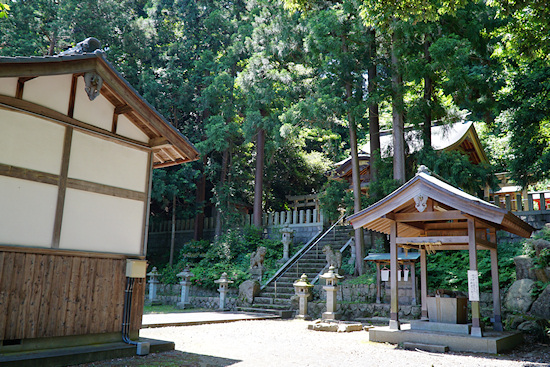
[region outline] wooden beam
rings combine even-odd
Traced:
[[[85,257],[96,258],[119,259],[126,259],[130,258],[135,259],[145,259],[145,256],[134,255],[130,254],[105,253],[75,250],[56,249],[46,248],[38,248],[27,246],[6,246],[0,245],[0,252],[27,253],[48,255],[63,256]]]
[[[32,116],[42,118],[67,126],[71,126],[80,131],[86,132],[110,141],[115,141],[118,143],[145,151],[149,151],[150,148],[145,143],[118,135],[112,133],[108,131],[72,118],[57,111],[24,100],[20,100],[9,96],[0,95],[0,109],[4,109],[21,112]]]
[[[165,146],[169,146],[171,145],[169,141],[166,138],[162,137],[158,137],[149,140],[149,144],[148,145],[152,148],[161,148]]]
[[[53,232],[52,239],[52,248],[59,248],[64,208],[67,184],[70,156],[72,142],[73,130],[71,127],[66,127],[62,156],[61,169],[59,178],[58,193]]]
[[[478,238],[475,239],[476,244],[481,246],[488,250],[492,249],[496,249],[498,248],[497,244],[484,239]]]
[[[115,113],[113,113],[112,124],[111,129],[111,133],[116,134],[117,130],[118,122],[118,118],[119,114]]]
[[[71,118],[75,117],[74,116],[74,111],[76,96],[76,91],[78,79],[78,75],[74,74],[73,74],[71,82],[71,86],[69,99],[69,103],[67,116]]]
[[[82,180],[75,179],[69,178],[67,181],[67,188],[75,189],[85,191],[116,197],[140,201],[146,201],[147,197],[146,193],[132,190],[115,187]]]
[[[134,110],[129,106],[125,104],[125,105],[116,106],[114,112],[116,114],[125,114],[130,112]]]
[[[459,211],[454,210],[450,211],[440,212],[435,211],[433,212],[411,213],[395,213],[395,220],[399,222],[408,222],[431,221],[441,221],[448,220],[465,219],[464,215]]]
[[[54,174],[13,166],[0,163],[0,176],[4,176],[42,183],[47,184],[54,185],[58,185],[59,180],[59,176]]]
[[[433,243],[440,242],[446,244],[457,244],[468,243],[468,236],[438,236],[434,237],[396,237],[396,244],[423,243]]]
[[[37,76],[33,76],[31,77],[19,77],[17,83],[15,98],[20,99],[22,99],[24,90],[24,84],[28,81],[33,79]]]

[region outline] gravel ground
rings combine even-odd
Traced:
[[[224,366],[246,367],[295,366],[333,367],[338,366],[438,366],[550,366],[550,346],[536,343],[529,343],[507,354],[497,355],[462,353],[449,353],[441,354],[399,349],[395,345],[369,342],[367,332],[336,333],[307,330],[307,323],[300,321],[272,320],[268,321],[243,321],[230,323],[148,329],[142,329],[139,336],[150,338],[175,341],[177,351],[127,359],[114,360],[91,364],[86,366],[191,366],[219,367]]]
[[[174,341],[178,351],[220,358],[220,364],[211,363],[215,366],[286,366],[313,366],[317,367],[328,366],[450,366],[550,366],[550,347],[539,345],[543,350],[527,351],[498,356],[478,354],[471,355],[451,353],[439,354],[398,349],[395,345],[368,342],[368,332],[334,333],[307,330],[307,323],[296,321],[271,320],[273,321],[246,321],[230,323],[153,329],[145,329],[141,331],[140,336]]]

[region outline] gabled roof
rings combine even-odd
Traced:
[[[145,145],[152,149],[154,154],[153,168],[165,167],[199,159],[199,154],[191,142],[175,128],[143,98],[136,91],[114,68],[105,58],[102,51],[98,51],[76,55],[35,57],[0,57],[0,77],[16,77],[20,78],[68,74],[79,75],[89,72],[94,72],[100,75],[103,80],[101,94],[130,119],[149,139],[149,143]],[[0,96],[0,104],[9,105],[14,99],[10,97]],[[18,108],[24,111],[26,106],[22,103]],[[110,131],[98,131],[109,135]],[[63,116],[64,120],[68,120],[68,116]],[[102,129],[95,128],[94,131]]]
[[[449,229],[454,226],[450,221],[454,219],[461,220],[472,217],[489,224],[495,228],[507,231],[523,237],[529,237],[534,229],[510,212],[462,191],[455,187],[443,181],[424,172],[420,172],[413,178],[385,198],[363,210],[349,217],[348,221],[356,228],[364,228],[388,234],[390,233],[390,226],[396,215],[407,216],[419,212],[415,206],[415,197],[423,196],[433,200],[435,215],[425,211],[422,216],[426,218],[426,222],[437,221],[444,227],[448,224]],[[419,236],[423,234],[423,229],[411,225],[399,226],[399,236]]]
[[[473,122],[469,121],[465,121],[452,124],[432,126],[431,133],[432,146],[434,150],[454,150],[458,149],[471,156],[475,153],[476,159],[482,162],[487,162],[488,160],[477,135]],[[422,131],[417,130],[409,130],[405,132],[405,140],[409,148],[410,153],[420,151],[423,147]],[[381,153],[385,156],[393,156],[393,138],[391,134],[380,135]],[[370,154],[370,145],[367,144],[360,147],[360,151]]]

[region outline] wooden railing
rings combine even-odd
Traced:
[[[550,212],[550,191],[541,191],[537,192],[531,192],[527,194],[527,197],[523,197],[521,193],[501,195],[494,195],[494,201],[495,205],[513,212],[520,212],[528,214],[546,213]]]

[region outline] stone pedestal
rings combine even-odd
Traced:
[[[330,266],[328,272],[320,276],[322,278],[326,280],[326,285],[322,287],[326,292],[326,299],[327,311],[322,314],[322,320],[337,320],[340,318],[340,314],[337,311],[337,291],[338,287],[337,284],[339,279],[343,279],[344,277],[335,272],[335,266]]]
[[[310,295],[310,291],[313,285],[309,283],[307,275],[303,274],[300,279],[293,284],[296,294],[299,298],[299,308],[298,315],[296,315],[296,319],[307,320],[311,319],[308,314],[308,298]]]
[[[157,297],[157,291],[159,282],[158,278],[160,275],[156,267],[153,267],[152,271],[146,274],[149,276],[149,294],[147,303],[151,305],[160,304],[160,300]]]
[[[220,278],[220,279],[213,281],[218,284],[219,284],[218,292],[220,293],[219,310],[222,311],[226,311],[227,309],[225,305],[226,297],[228,290],[228,284],[233,283],[233,281],[227,279],[227,273],[223,272]]]
[[[190,278],[195,275],[190,272],[188,268],[183,269],[185,270],[176,275],[180,278],[181,291],[181,295],[180,302],[177,303],[177,307],[184,309],[190,307],[189,295],[189,291],[191,283]]]

